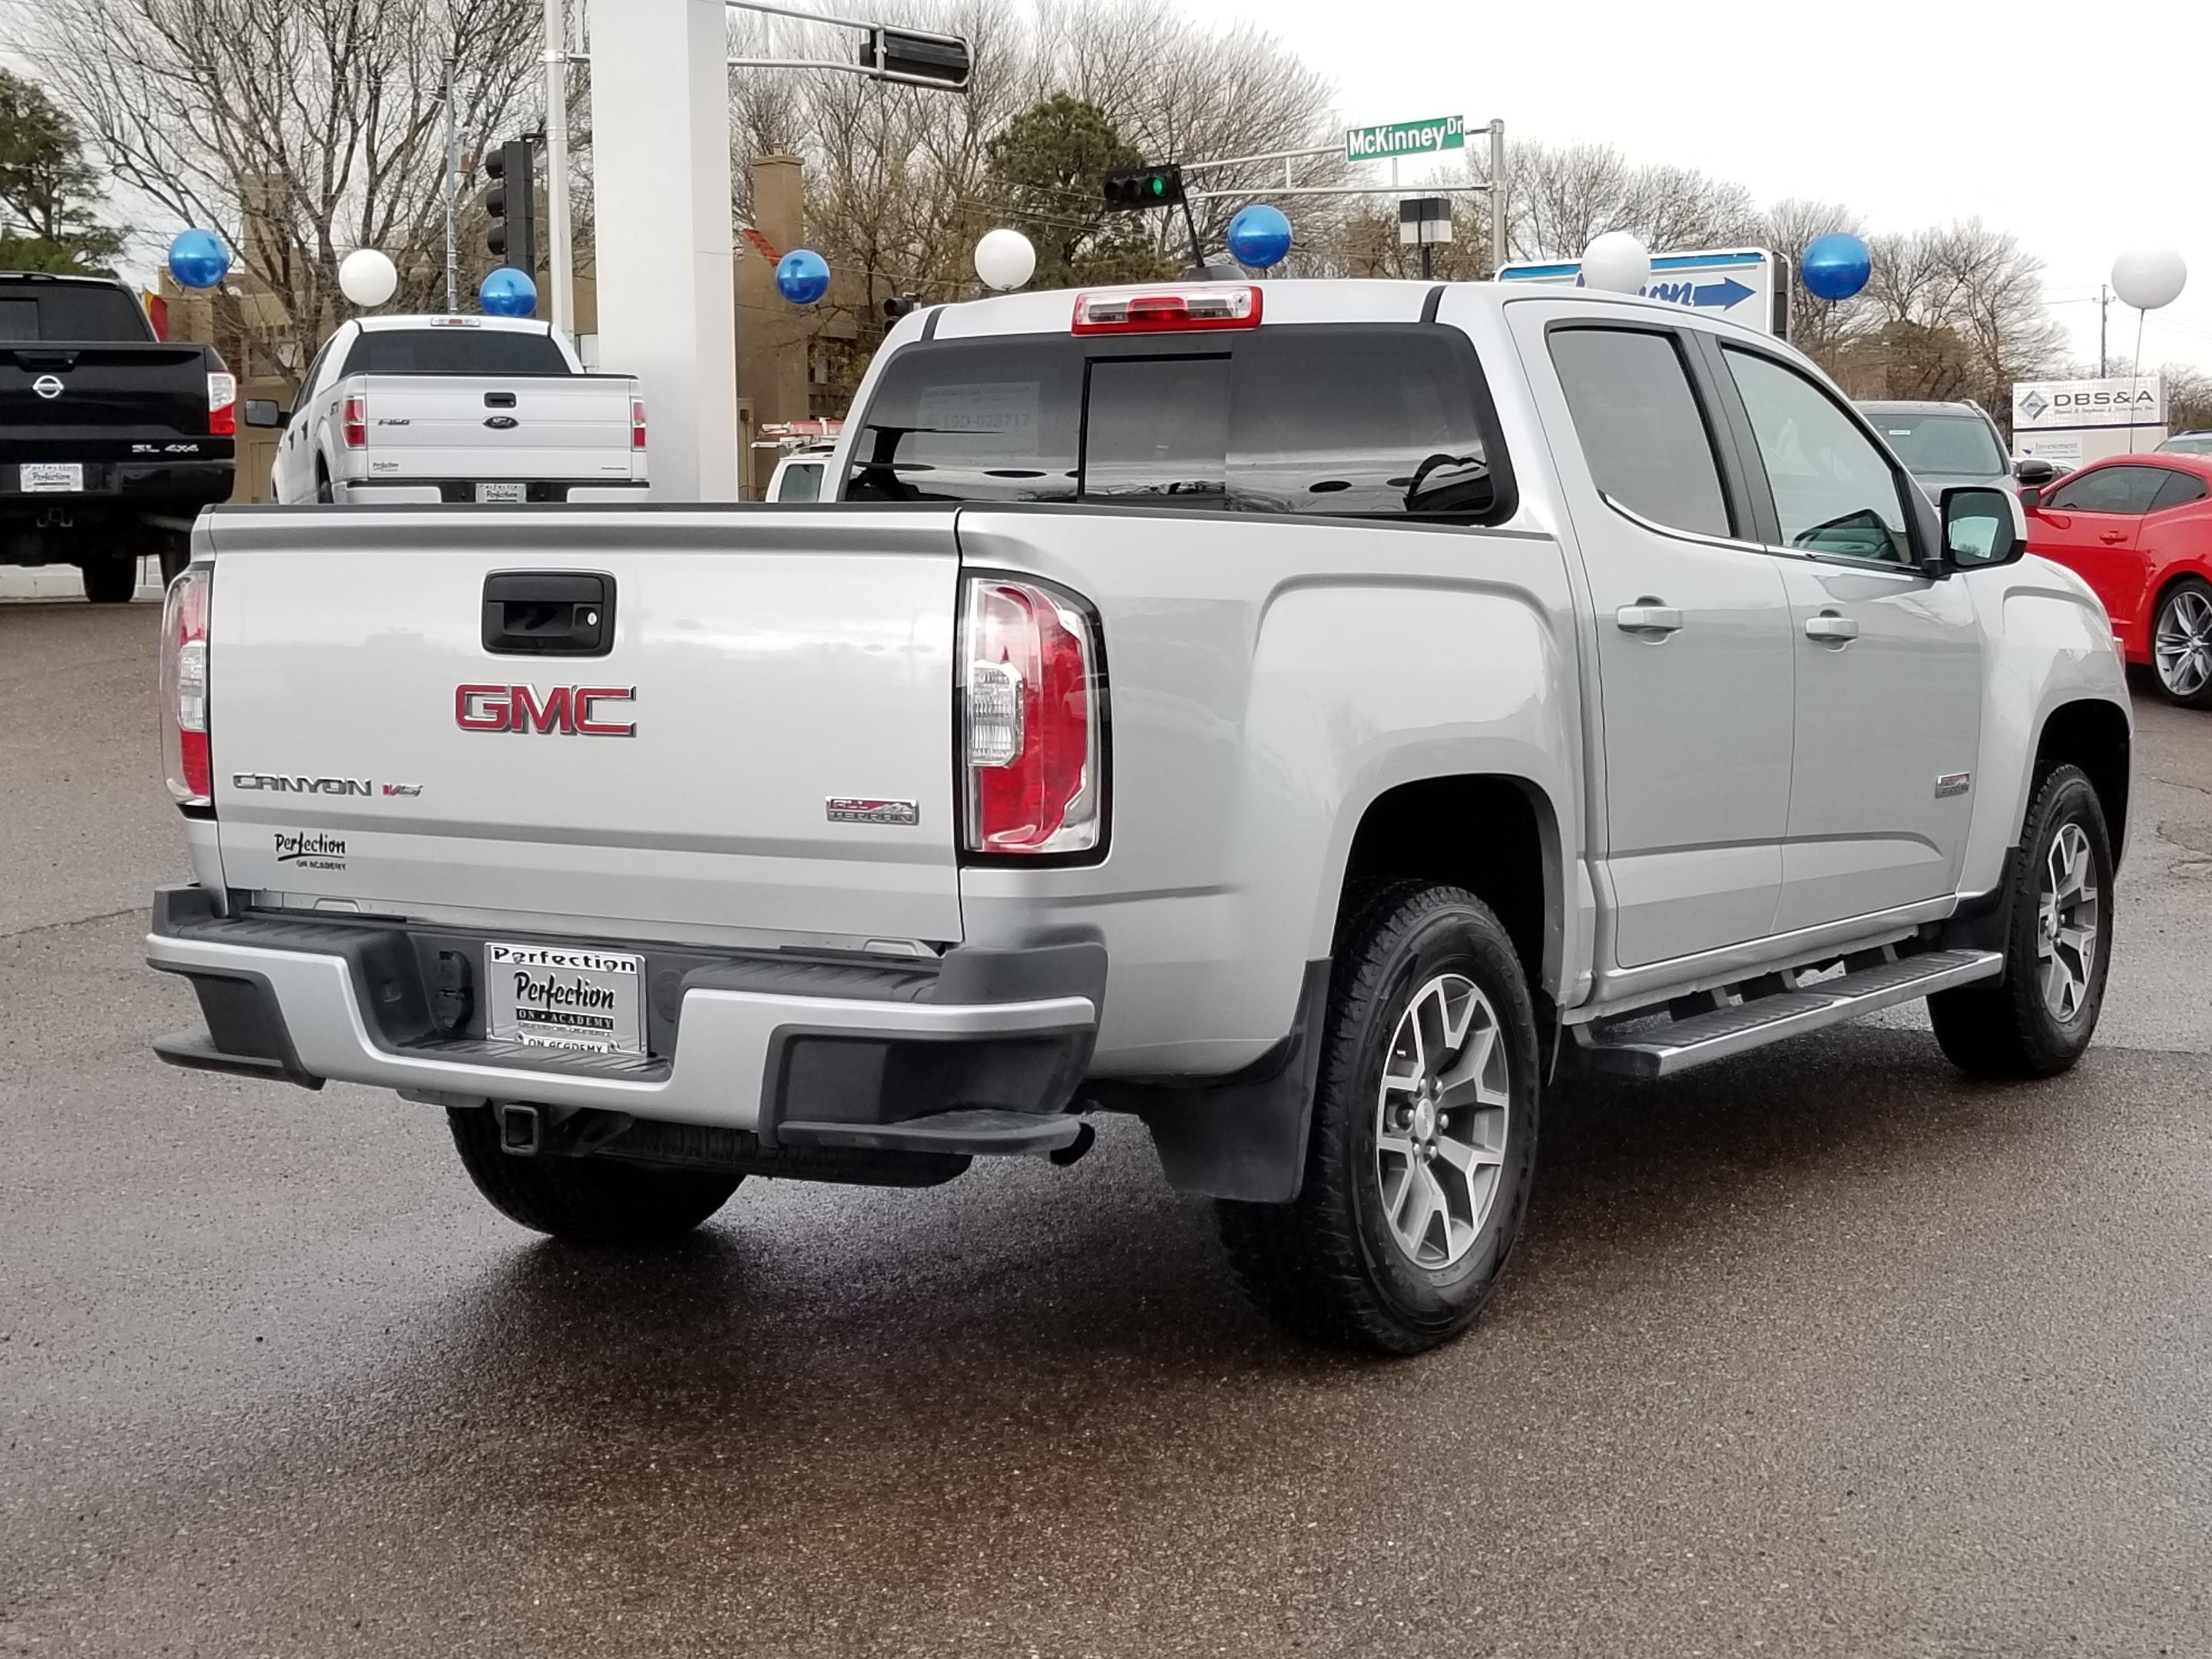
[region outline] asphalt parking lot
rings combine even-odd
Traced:
[[[148,1042],[197,1020],[189,992],[140,965],[147,891],[184,867],[156,771],[149,695],[156,610],[48,600],[0,608],[0,1655],[2188,1655],[2212,1646],[2212,719],[2141,702],[2136,810],[2121,886],[2117,964],[2099,1046],[2065,1079],[2002,1091],[1964,1082],[1914,1015],[1835,1031],[1664,1084],[1555,1093],[1525,1243],[1492,1309],[1468,1340],[1410,1363],[1361,1362],[1288,1346],[1243,1306],[1213,1245],[1207,1207],[1167,1191],[1140,1130],[1114,1121],[1080,1166],[994,1165],[930,1192],[878,1193],[755,1182],[685,1250],[659,1258],[571,1251],[514,1230],[469,1188],[434,1111],[342,1085],[317,1094],[162,1068]]]

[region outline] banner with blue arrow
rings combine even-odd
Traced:
[[[1736,249],[1654,255],[1650,279],[1640,291],[1647,298],[1695,310],[1701,314],[1724,316],[1768,334],[1786,333],[1786,261],[1765,250]],[[1500,280],[1580,287],[1583,276],[1579,260],[1508,264],[1499,273]]]

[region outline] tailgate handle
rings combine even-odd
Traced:
[[[511,409],[516,406],[517,398],[514,392],[488,392],[483,394],[483,404],[487,408],[501,409]]]
[[[485,649],[496,654],[598,656],[611,651],[617,586],[611,574],[572,571],[492,573],[484,579],[481,640]]]

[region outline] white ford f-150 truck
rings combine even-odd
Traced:
[[[820,507],[213,512],[167,601],[163,694],[171,776],[198,879],[157,896],[149,959],[196,986],[207,1027],[159,1045],[172,1062],[316,1086],[341,1079],[443,1109],[467,1171],[520,1224],[577,1240],[649,1243],[698,1224],[749,1175],[894,1185],[937,1182],[994,1153],[1080,1157],[1097,1111],[1141,1117],[1175,1188],[1215,1197],[1227,1249],[1256,1302],[1291,1329],[1402,1352],[1464,1328],[1507,1260],[1529,1190],[1546,1087],[1575,1069],[1654,1078],[1922,997],[1944,1053],[1978,1076],[2048,1076],[2081,1054],[2099,1016],[2130,781],[2130,710],[2107,618],[2075,576],[2023,554],[2018,505],[2001,489],[1923,496],[1865,421],[1803,358],[1767,337],[1639,299],[1494,286],[1288,282],[1028,294],[928,310],[901,322],[867,373]]]
[[[434,314],[369,317],[341,324],[311,362],[290,411],[262,399],[247,402],[246,424],[282,428],[271,474],[272,495],[282,503],[402,504],[643,501],[648,494],[645,407],[634,376],[586,373],[558,330],[528,319]]]

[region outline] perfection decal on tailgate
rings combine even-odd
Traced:
[[[911,826],[918,825],[918,805],[915,801],[875,798],[831,798],[826,800],[827,820],[834,823],[871,823]]]
[[[273,831],[275,856],[277,863],[301,869],[343,871],[346,867],[346,842],[343,837],[319,832],[289,832]]]

